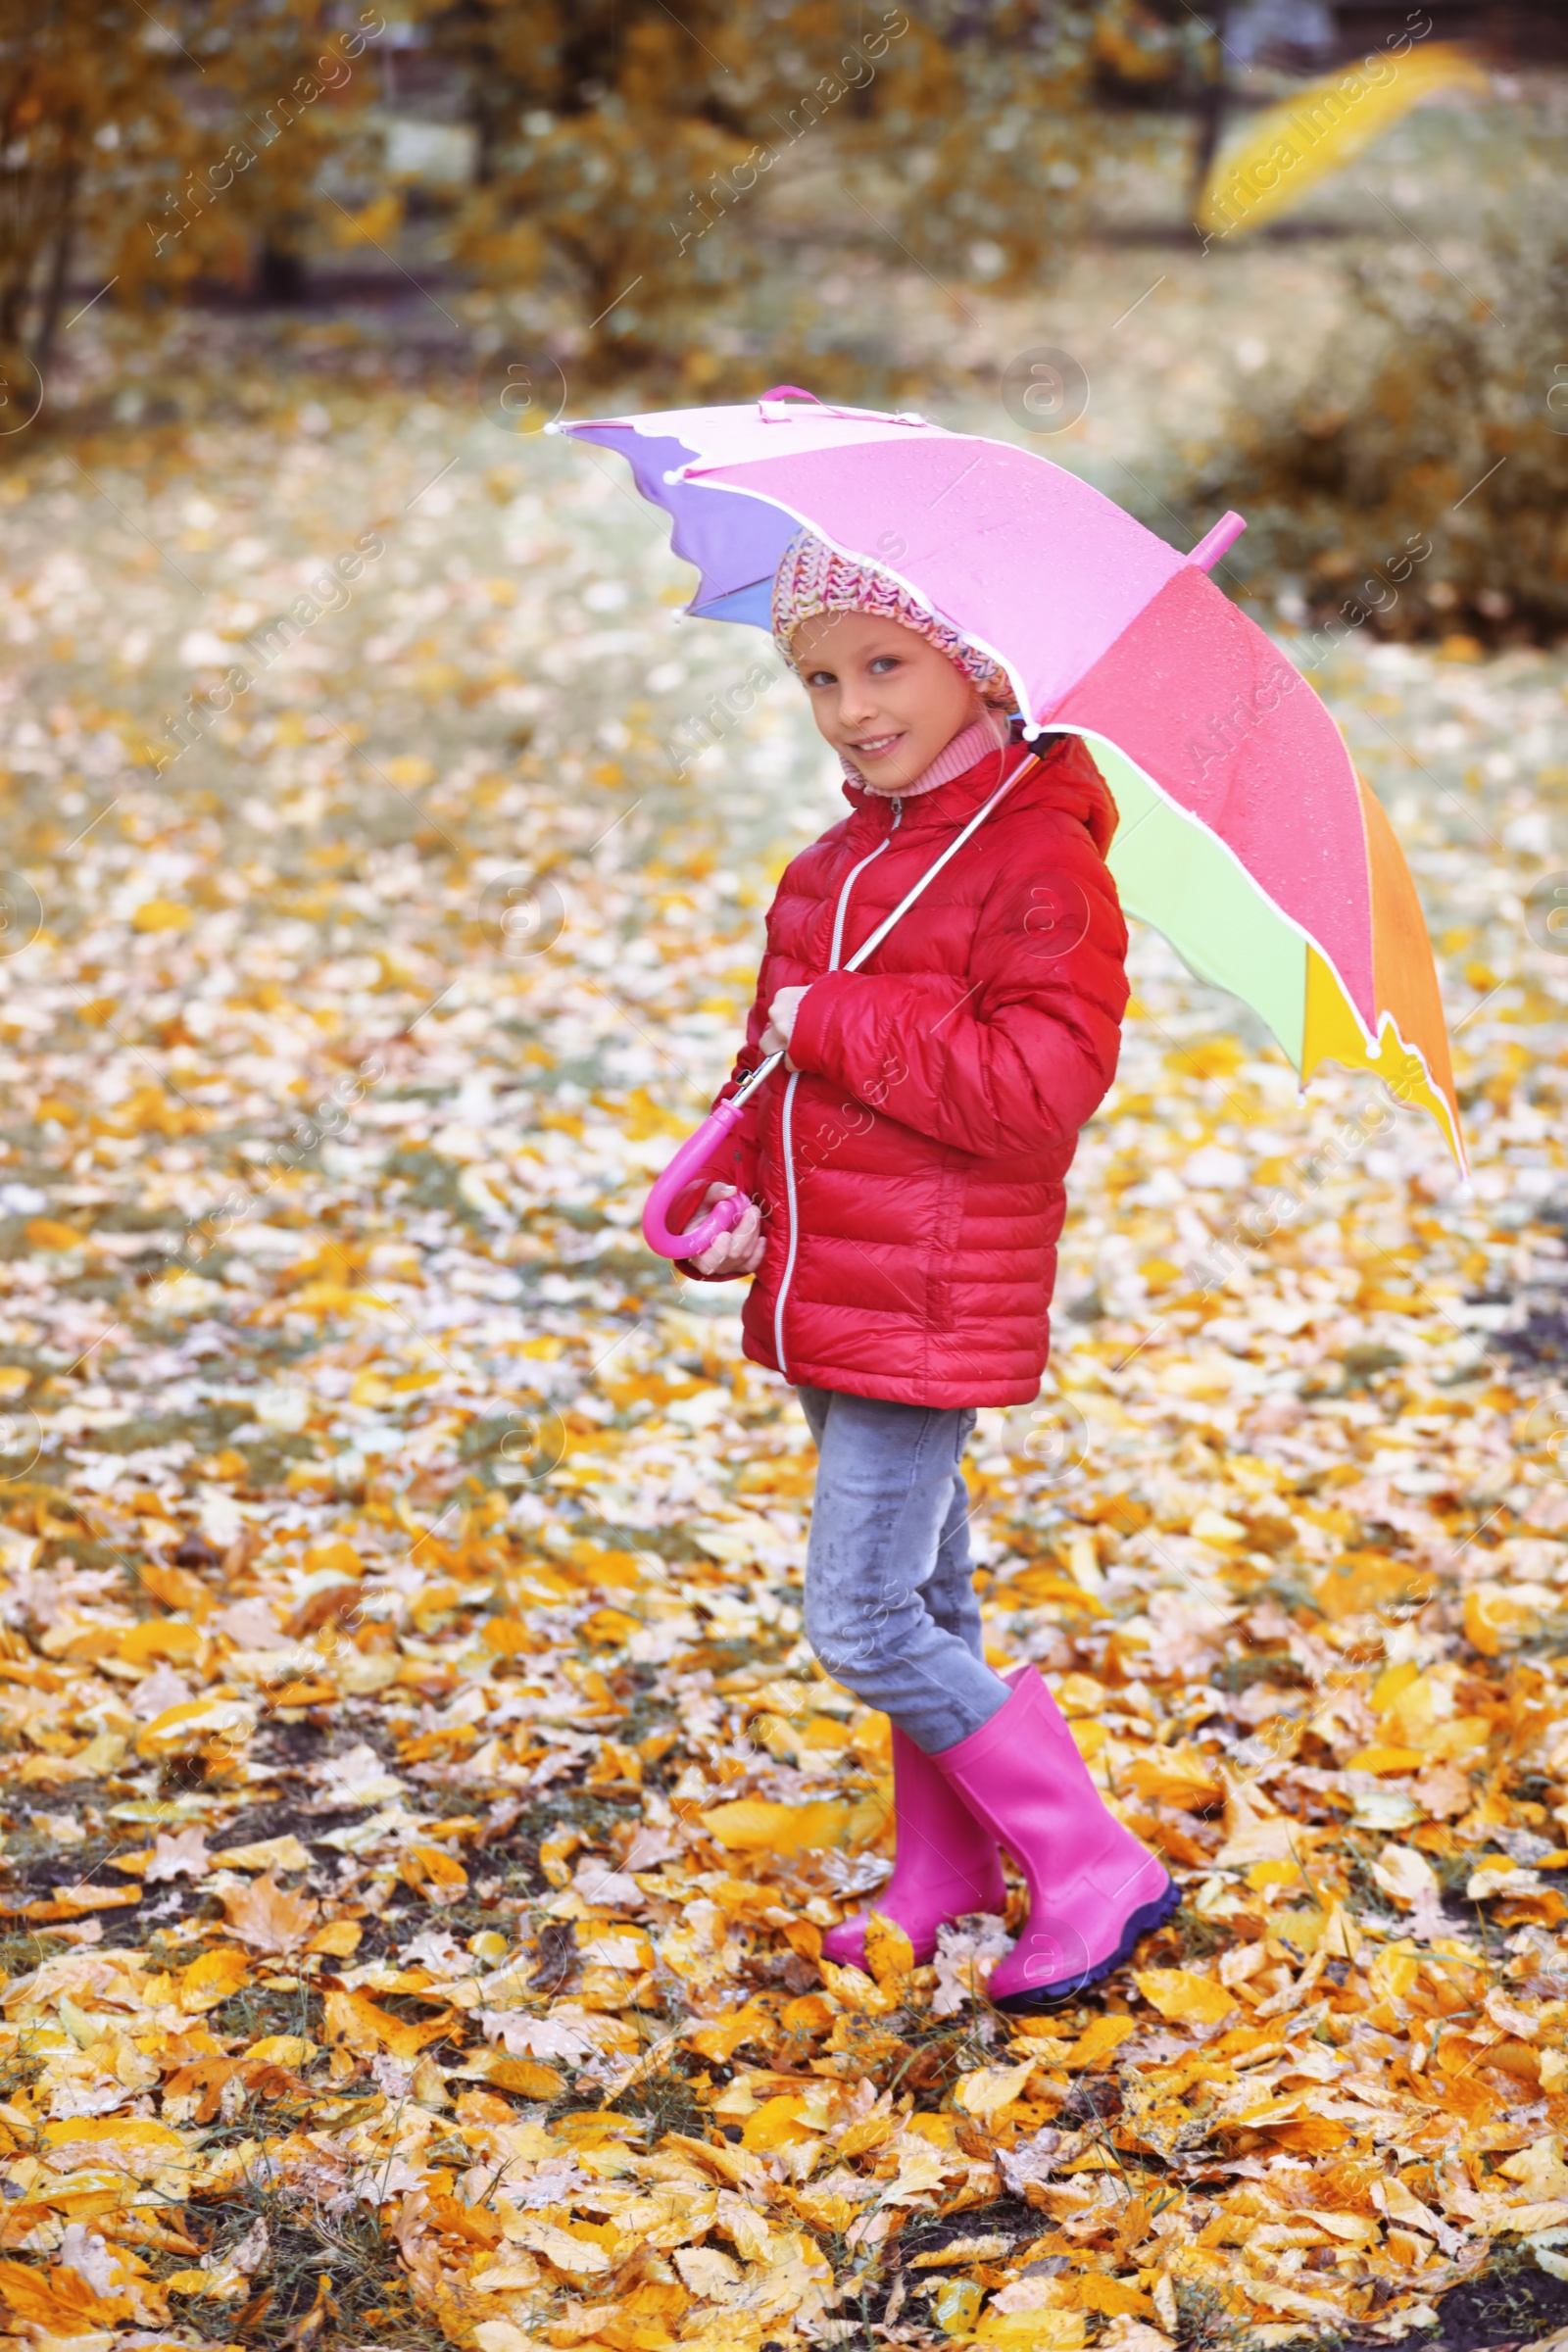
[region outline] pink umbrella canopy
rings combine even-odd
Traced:
[[[1117,802],[1120,822],[1109,860],[1128,908],[1163,932],[1196,972],[1235,993],[1262,1015],[1304,1080],[1325,1059],[1369,1070],[1437,1118],[1460,1167],[1464,1162],[1445,1021],[1425,924],[1404,858],[1376,800],[1358,780],[1332,715],[1276,645],[1205,574],[1243,524],[1230,515],[1189,556],[1180,555],[1087,482],[1027,449],[933,424],[918,416],[828,407],[792,386],[754,403],[562,424],[555,429],[623,454],[643,494],[672,515],[672,548],[701,574],[690,613],[768,628],[772,578],[788,542],[804,525],[853,561],[873,564],[996,660],[1009,675],[1027,733],[1073,731],[1086,738]]]

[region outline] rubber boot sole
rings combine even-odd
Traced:
[[[1132,1912],[1116,1949],[1104,1959],[1054,1984],[999,1996],[992,2005],[1008,2015],[1038,2013],[1074,1998],[1115,1972],[1130,1958],[1140,1939],[1165,1923],[1179,1904],[1180,1892],[1174,1882],[1168,1882],[1165,1889],[1154,1901]]]

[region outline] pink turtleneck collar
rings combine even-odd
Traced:
[[[904,787],[898,795],[881,794],[877,797],[906,800],[932,792],[972,767],[987,752],[1006,745],[1011,735],[1008,717],[993,705],[985,705],[982,717],[961,730],[915,780]],[[843,761],[847,782],[864,787],[865,779],[846,757]]]

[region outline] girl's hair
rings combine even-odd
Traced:
[[[1008,708],[1014,700],[1013,690],[1003,667],[881,570],[844,557],[805,529],[792,540],[779,564],[772,591],[771,627],[785,662],[796,668],[791,640],[802,621],[820,613],[865,612],[906,627],[927,640],[972,681],[984,700]]]

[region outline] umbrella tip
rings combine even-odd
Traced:
[[[1188,564],[1209,571],[1247,527],[1246,518],[1234,511],[1228,511],[1191,552],[1187,559]]]

